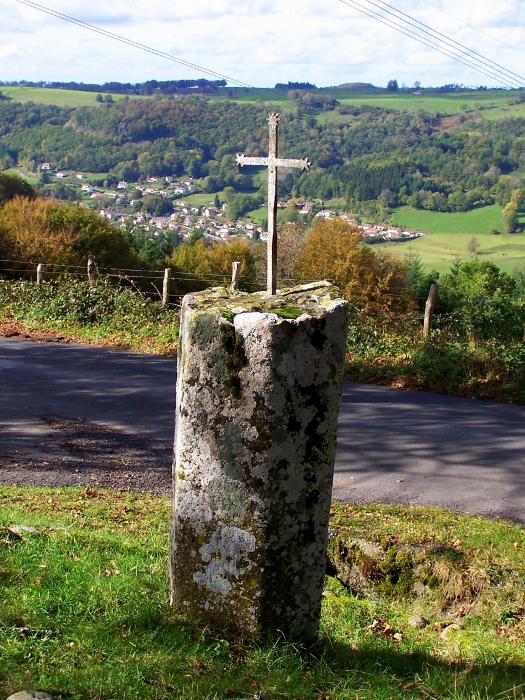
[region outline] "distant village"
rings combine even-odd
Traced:
[[[99,210],[101,216],[119,224],[123,227],[130,226],[157,236],[161,232],[174,232],[184,241],[196,231],[201,231],[204,237],[212,240],[223,241],[241,238],[267,240],[268,234],[261,226],[250,221],[228,220],[228,205],[225,201],[216,206],[193,203],[184,199],[190,199],[197,191],[193,178],[169,176],[148,178],[142,183],[132,183],[121,179],[114,189],[98,187],[92,184],[88,175],[80,172],[69,173],[65,171],[52,172],[52,165],[44,162],[40,167],[43,172],[48,172],[58,183],[67,179],[69,187],[78,187],[82,198],[80,205]],[[324,219],[340,218],[361,229],[365,242],[376,243],[386,241],[405,241],[425,236],[425,232],[381,224],[361,223],[353,214],[329,209],[319,209],[315,202],[295,198],[278,202],[278,208],[283,210],[295,205],[301,215]],[[157,216],[146,211],[129,212],[137,202],[131,195],[140,193],[140,197],[159,196],[171,203],[173,213]],[[98,202],[105,204],[98,209]]]

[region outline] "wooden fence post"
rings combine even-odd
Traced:
[[[43,267],[42,263],[37,265],[36,275],[36,279],[37,285],[40,285],[43,281]]]
[[[232,277],[230,289],[232,293],[236,291],[238,286],[240,272],[240,268],[241,262],[232,262]]]
[[[93,256],[88,256],[87,269],[88,282],[93,282],[96,276],[97,271],[96,266],[95,257]]]
[[[423,337],[427,338],[430,332],[434,310],[438,292],[438,288],[437,284],[432,284],[426,304],[424,322]]]
[[[171,276],[171,268],[166,268],[164,272],[163,286],[162,303],[163,306],[167,306],[169,302],[169,287]]]

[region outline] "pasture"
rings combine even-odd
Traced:
[[[453,115],[464,111],[471,112],[479,109],[483,118],[496,119],[525,116],[525,103],[510,106],[508,101],[515,97],[516,92],[500,90],[472,91],[457,93],[425,93],[417,96],[411,92],[400,92],[390,93],[385,90],[354,92],[347,89],[335,88],[322,90],[321,94],[330,94],[344,106],[362,107],[367,106],[390,110],[414,112],[421,110],[431,115]],[[7,86],[2,89],[3,97],[24,103],[31,101],[36,103],[75,107],[99,105],[94,92],[78,91],[48,88],[16,87]],[[297,104],[287,98],[287,91],[270,88],[223,88],[216,94],[208,98],[213,101],[229,101],[244,104],[266,103],[277,109],[295,109]],[[320,113],[315,116],[318,122],[345,122],[353,120],[351,115],[342,115],[337,111]],[[124,95],[113,94],[113,101],[124,99]],[[130,99],[145,99],[145,96],[129,95]]]
[[[51,88],[38,88],[14,87],[8,86],[1,89],[4,98],[12,99],[14,101],[25,103],[30,101],[41,104],[54,105],[61,107],[66,107],[97,106],[102,103],[96,101],[96,93],[83,91],[55,89]],[[125,95],[112,95],[114,101],[118,101],[124,98]],[[140,96],[128,96],[132,99]]]
[[[467,246],[474,235],[479,243],[477,254],[480,260],[491,260],[506,272],[512,272],[517,266],[525,266],[525,232],[513,234],[503,233],[503,224],[500,206],[494,205],[462,213],[443,213],[418,210],[408,207],[400,207],[394,211],[393,221],[400,226],[428,233],[425,237],[404,243],[390,242],[376,246],[390,252],[402,254],[410,250],[420,255],[424,265],[442,272],[446,271],[455,260],[465,261],[473,257]],[[500,233],[494,234],[497,229]]]

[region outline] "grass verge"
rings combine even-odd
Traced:
[[[327,579],[319,641],[309,649],[289,643],[245,642],[182,617],[169,607],[167,598],[166,557],[168,544],[169,500],[131,493],[101,492],[91,489],[38,489],[0,486],[0,689],[5,695],[23,688],[47,690],[58,698],[103,700],[113,698],[242,698],[324,700],[387,700],[427,698],[478,700],[524,698],[525,668],[525,609],[523,552],[525,536],[521,528],[510,523],[456,515],[442,510],[380,506],[333,506],[333,526],[414,543],[444,544],[459,555],[463,569],[451,566],[451,575],[476,566],[488,583],[473,598],[459,586],[457,595],[444,597],[433,587],[418,597],[373,602],[354,598],[333,579]],[[407,621],[415,611],[427,619],[425,629],[413,629]],[[452,621],[459,627],[448,640],[442,639],[441,630]],[[15,529],[19,525],[35,528],[37,532]]]
[[[392,324],[382,326],[369,319],[350,326],[345,377],[351,381],[391,386],[398,388],[430,391],[435,393],[510,403],[525,404],[525,344],[517,341],[477,340],[463,336],[451,329],[434,329],[427,339],[423,339],[420,318],[414,317],[406,319],[396,327]]]
[[[179,324],[178,312],[146,297],[140,291],[113,285],[102,278],[94,283],[71,281],[38,285],[26,281],[14,282],[0,281],[0,331],[3,335],[32,338],[38,340],[43,330],[59,335],[70,341],[149,353],[175,356],[177,351]]]

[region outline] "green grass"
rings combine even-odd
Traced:
[[[29,184],[33,185],[37,184],[39,179],[39,175],[30,171],[25,168],[19,167],[15,167],[2,171],[6,174],[16,176],[28,182]]]
[[[62,107],[68,106],[72,107],[89,106],[96,106],[100,104],[96,100],[96,93],[91,92],[45,88],[8,87],[2,88],[3,97],[19,102],[25,103],[31,101],[42,104],[55,105]],[[124,98],[124,95],[113,94],[112,96],[114,101],[118,101]],[[140,98],[141,96],[129,95],[130,99]]]
[[[525,104],[509,106],[508,102],[513,93],[498,91],[455,93],[439,95],[429,93],[420,95],[381,92],[373,93],[368,92],[354,93],[344,90],[334,89],[329,93],[344,105],[354,105],[360,107],[365,105],[394,110],[403,110],[414,112],[421,109],[430,114],[450,115],[459,113],[465,106],[468,112],[475,110],[477,105],[481,105],[483,118],[498,119],[516,116],[525,116]],[[96,93],[46,88],[7,87],[2,89],[4,97],[22,102],[33,101],[37,103],[76,107],[81,106],[97,106]],[[218,95],[209,97],[212,101],[232,101],[244,104],[253,104],[257,102],[272,103],[277,109],[294,109],[296,104],[287,99],[287,92],[264,88],[256,90],[233,89],[234,97],[229,99],[226,95],[226,89],[221,89]],[[333,121],[342,122],[351,121],[352,117],[348,115],[340,115],[336,112],[323,112],[315,118],[320,123]],[[116,101],[123,99],[123,95],[114,94],[112,98]],[[145,99],[145,96],[129,95],[130,99]]]
[[[525,233],[511,234],[502,233],[494,235],[493,230],[503,231],[503,224],[500,206],[494,205],[462,213],[443,213],[418,210],[408,207],[402,207],[394,211],[392,220],[401,226],[413,229],[418,229],[429,234],[422,238],[404,243],[388,243],[377,246],[392,252],[404,253],[410,249],[420,255],[424,264],[440,271],[446,271],[456,259],[464,261],[472,257],[466,246],[474,235],[480,244],[478,255],[480,259],[493,261],[502,269],[509,272],[516,267],[525,264]]]
[[[509,523],[455,515],[442,510],[369,505],[333,508],[333,526],[381,536],[393,533],[401,542],[441,545],[451,550],[464,567],[477,567],[485,584],[473,598],[456,586],[458,596],[448,602],[432,589],[417,599],[374,601],[356,599],[333,579],[327,579],[319,641],[308,649],[288,642],[268,643],[246,641],[188,619],[168,606],[166,566],[168,546],[169,500],[130,493],[100,492],[95,489],[37,489],[1,486],[0,501],[0,690],[5,696],[24,688],[47,690],[59,700],[157,699],[175,697],[211,699],[235,698],[330,700],[413,700],[424,697],[448,700],[507,700],[524,697],[525,668],[524,583],[523,551],[525,539],[522,529]],[[462,628],[447,642],[438,635],[449,621],[458,621]],[[416,631],[406,623],[414,611],[426,617],[429,625]],[[15,534],[7,529],[19,524],[36,528],[41,534]],[[400,636],[380,634],[387,625]]]

